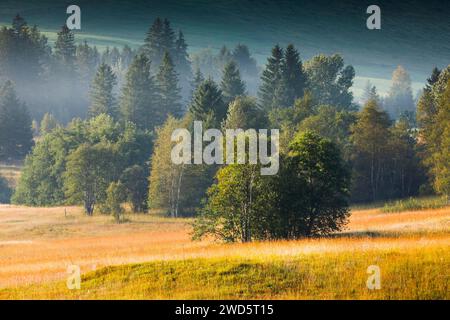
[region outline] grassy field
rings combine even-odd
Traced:
[[[450,299],[450,207],[418,211],[406,211],[399,213],[385,213],[379,209],[353,210],[347,230],[329,237],[291,241],[261,242],[247,244],[223,244],[210,241],[194,242],[190,240],[190,220],[164,218],[153,215],[128,215],[129,222],[117,225],[110,216],[85,217],[79,208],[29,208],[10,206],[0,206],[0,299],[66,299],[139,298],[143,299],[254,298],[295,299],[299,298],[326,299]],[[67,267],[73,264],[80,266],[82,273],[81,290],[69,290],[66,285]],[[368,278],[367,267],[377,265],[381,272],[381,290],[369,290],[365,284]]]

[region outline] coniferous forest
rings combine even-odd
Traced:
[[[328,1],[263,1],[257,4],[250,0],[202,2],[190,1],[105,1],[104,6],[83,1],[68,8],[51,0],[32,5],[20,0],[20,4],[0,4],[0,299],[384,299],[449,299],[450,135],[450,67],[449,26],[442,22],[448,7],[440,0],[416,7],[387,0],[371,6],[350,0],[328,5]]]
[[[355,75],[354,67],[346,64],[344,56],[319,54],[308,60],[302,60],[301,49],[290,44],[285,47],[275,44],[264,66],[258,66],[248,47],[241,42],[231,49],[224,46],[215,54],[205,51],[190,57],[183,30],[175,30],[168,19],[156,18],[150,26],[141,47],[106,48],[103,52],[85,42],[77,43],[73,32],[63,25],[53,46],[36,26],[30,26],[23,16],[17,15],[9,26],[0,30],[0,73],[3,80],[0,97],[0,156],[3,161],[24,160],[23,173],[14,191],[2,182],[2,201],[35,206],[54,206],[66,204],[82,204],[88,216],[98,212],[120,215],[122,202],[129,202],[133,211],[162,210],[172,217],[197,215],[196,236],[219,233],[225,240],[249,241],[253,239],[297,237],[324,234],[338,230],[346,223],[349,203],[369,203],[433,194],[449,195],[449,119],[450,67],[432,70],[419,98],[414,101],[408,72],[400,66],[393,72],[391,89],[386,97],[380,97],[375,86],[368,83],[361,102],[356,102],[351,91]],[[255,165],[175,165],[170,162],[171,132],[177,128],[192,128],[192,122],[201,120],[206,128],[275,128],[280,129],[280,174],[275,177],[259,176]],[[239,215],[249,225],[237,227],[229,215]],[[217,229],[216,222],[220,217],[230,222]],[[114,193],[123,195],[116,199]]]

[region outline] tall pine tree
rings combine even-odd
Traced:
[[[15,159],[22,159],[30,150],[33,144],[33,140],[31,124],[31,120],[27,109],[25,105],[21,103],[18,99],[12,82],[7,81],[0,90],[0,159],[4,160]]]
[[[95,117],[101,113],[107,114],[114,118],[117,118],[117,112],[115,106],[115,99],[113,93],[113,89],[117,82],[116,77],[113,72],[110,66],[106,64],[101,64],[92,82],[91,87],[90,93],[91,103],[89,110],[89,117]]]
[[[189,56],[187,52],[187,48],[188,46],[185,41],[184,36],[182,31],[179,31],[177,40],[175,42],[175,54],[174,63],[176,67],[179,74],[184,77],[188,79],[191,77],[192,73],[189,58]]]
[[[284,88],[283,87],[283,69],[284,59],[283,50],[278,44],[272,49],[272,53],[268,60],[266,66],[261,78],[262,83],[260,87],[259,92],[260,103],[264,109],[269,110],[278,107],[282,104]]]
[[[210,78],[201,83],[195,92],[190,106],[189,110],[192,115],[194,120],[198,120],[208,122],[213,122],[209,124],[216,126],[220,125],[222,121],[226,116],[227,111],[227,107],[223,100],[221,91],[213,80]]]
[[[158,89],[159,99],[159,106],[161,110],[165,115],[170,114],[174,116],[180,116],[182,113],[180,101],[181,99],[180,93],[180,89],[178,86],[178,77],[171,59],[167,50],[165,53],[157,75]]]
[[[298,52],[292,44],[289,44],[285,51],[285,55],[283,68],[284,94],[284,106],[291,106],[294,104],[295,100],[302,97],[306,86],[306,76],[303,71],[302,61],[300,60],[300,56]]]
[[[159,65],[160,62],[166,49],[164,46],[164,26],[163,22],[161,18],[157,17],[147,33],[142,50],[143,52],[154,65]]]
[[[221,83],[221,88],[225,104],[229,104],[232,101],[237,97],[245,94],[245,83],[241,79],[240,73],[236,63],[233,61],[229,61],[225,66],[223,71],[223,75]]]
[[[72,72],[75,68],[75,62],[76,48],[74,36],[73,32],[65,24],[57,35],[57,39],[55,43],[55,48],[54,52],[57,60],[60,64],[59,67]]]
[[[193,95],[196,90],[200,85],[201,83],[205,81],[205,79],[200,69],[201,68],[197,68],[194,75],[191,86],[192,86],[192,91],[191,96],[193,96]]]
[[[162,122],[162,111],[156,108],[155,99],[155,87],[154,80],[150,72],[150,61],[145,55],[141,54],[135,57],[127,72],[124,86],[122,90],[122,95],[120,101],[120,110],[123,120],[133,122],[140,129],[153,129],[154,127]]]

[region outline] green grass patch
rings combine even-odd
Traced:
[[[423,210],[430,209],[437,209],[442,208],[450,204],[449,203],[446,197],[440,197],[418,198],[412,198],[411,198],[394,201],[386,203],[381,209],[381,211],[387,213],[391,213],[407,211]]]
[[[0,289],[0,299],[450,299],[450,275],[447,270],[450,263],[450,253],[446,247],[411,249],[406,251],[374,250],[328,254],[315,254],[285,257],[267,257],[256,259],[246,259],[234,257],[215,259],[195,259],[176,261],[165,261],[109,267],[85,274],[82,278],[81,290],[68,290],[65,282],[49,283],[16,288]],[[371,265],[378,265],[381,271],[381,290],[371,290],[367,288],[366,283],[369,276],[366,269]]]

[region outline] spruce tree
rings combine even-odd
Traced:
[[[24,18],[17,14],[14,18],[12,24],[12,28],[14,33],[17,34],[21,34],[27,26],[27,23]]]
[[[175,54],[174,63],[179,74],[186,78],[190,78],[191,74],[191,68],[189,60],[189,56],[187,52],[187,48],[188,46],[185,41],[184,36],[182,31],[179,31],[177,40],[175,42]]]
[[[441,75],[441,70],[440,70],[436,67],[434,67],[431,74],[429,78],[427,78],[427,83],[425,87],[425,91],[426,90],[430,91],[432,87],[439,79],[440,73]]]
[[[245,94],[245,85],[241,78],[239,70],[236,63],[234,61],[230,61],[230,62],[226,64],[223,71],[223,75],[221,83],[221,88],[225,104],[229,104],[232,101],[237,97]]]
[[[7,81],[0,90],[0,159],[4,160],[13,159],[22,159],[30,150],[33,144],[33,138],[31,124],[31,120],[26,106],[18,100],[13,84],[9,81]]]
[[[178,86],[178,77],[171,59],[168,52],[165,53],[157,75],[158,88],[159,100],[159,106],[164,114],[171,114],[174,116],[180,116],[182,112],[180,102],[181,98],[180,93],[180,89]]]
[[[103,63],[99,68],[92,82],[91,87],[90,93],[91,103],[89,110],[89,117],[95,117],[100,114],[104,113],[109,115],[114,118],[118,117],[115,107],[115,99],[113,93],[113,89],[117,82],[116,77],[113,72],[110,66]]]
[[[150,72],[150,61],[145,55],[141,54],[134,58],[127,72],[124,86],[122,90],[122,95],[120,101],[120,110],[123,120],[132,122],[140,129],[152,129],[162,121],[162,110],[156,109],[155,100],[155,89],[154,80]]]
[[[165,49],[163,45],[164,41],[164,26],[163,22],[161,18],[157,17],[147,33],[142,50],[151,62],[155,65],[159,65],[164,53]]]
[[[221,121],[226,117],[227,107],[223,100],[221,91],[215,83],[210,77],[202,83],[197,89],[194,94],[189,110],[192,115],[194,120],[206,121],[213,121],[212,125],[220,125]]]
[[[257,64],[255,59],[251,57],[249,49],[246,45],[242,44],[238,44],[234,49],[232,53],[232,58],[237,64],[242,76],[244,77],[256,77],[258,73]]]
[[[201,68],[197,68],[195,72],[194,77],[192,81],[192,94],[191,94],[193,97],[193,94],[200,85],[205,79],[200,69]]]
[[[166,52],[170,52],[168,53],[172,56],[176,56],[175,49],[175,33],[172,28],[170,24],[170,22],[166,17],[163,22],[163,41],[162,46],[163,44],[163,54],[161,58],[163,58],[165,53]]]
[[[283,66],[284,62],[283,49],[277,44],[272,50],[272,55],[268,59],[266,66],[261,78],[262,83],[259,90],[259,96],[261,105],[264,109],[269,110],[278,107],[282,104],[282,99],[284,91],[283,84]]]
[[[158,16],[155,20],[148,32],[142,49],[144,53],[150,60],[154,66],[158,67],[161,63],[163,58],[166,51],[173,57],[177,57],[177,53],[176,46],[177,45],[183,46],[184,39],[179,41],[181,42],[176,45],[175,39],[175,34],[172,28],[168,19],[161,20]]]
[[[306,85],[306,76],[303,71],[302,61],[300,60],[300,56],[298,52],[292,44],[289,44],[286,49],[285,53],[283,69],[284,93],[284,106],[292,106],[296,99],[300,98],[303,96]]]
[[[74,70],[75,57],[76,53],[76,47],[73,33],[65,24],[57,35],[57,39],[55,43],[55,57],[60,63],[64,69],[72,71]]]

